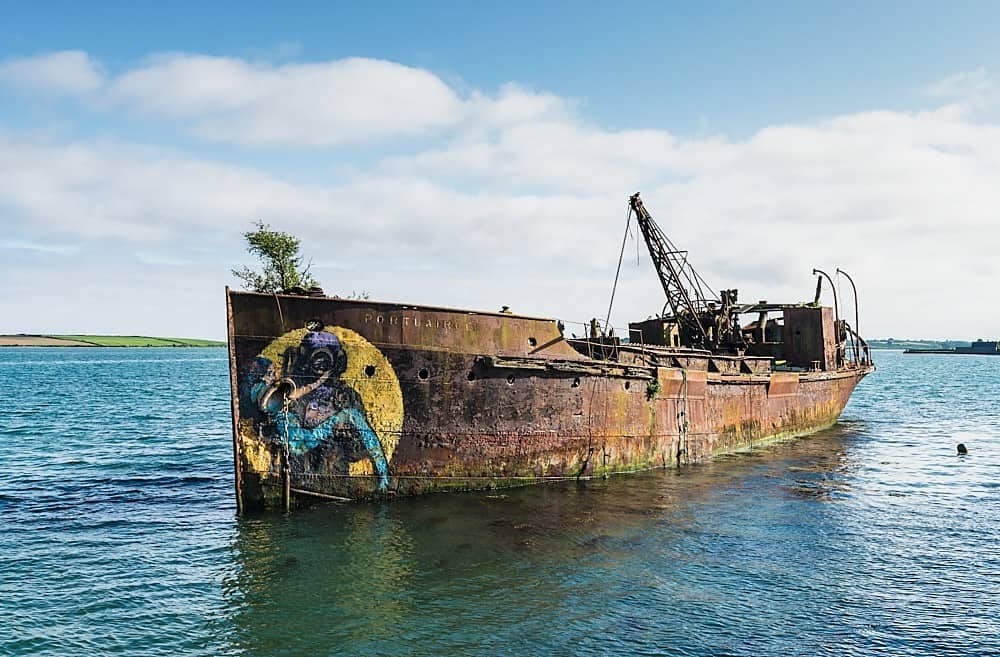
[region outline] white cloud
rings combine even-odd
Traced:
[[[721,139],[681,140],[667,132],[656,130],[630,130],[610,132],[584,124],[573,117],[540,120],[533,118],[479,134],[472,139],[462,138],[442,148],[426,151],[414,157],[389,158],[385,163],[389,170],[433,172],[438,175],[475,178],[484,183],[534,187],[554,187],[581,192],[598,189],[628,190],[670,176],[682,176],[724,165],[737,153],[732,145]]]
[[[362,175],[335,187],[288,183],[263,171],[187,157],[175,152],[108,142],[61,144],[20,139],[0,134],[0,178],[10,183],[0,187],[0,205],[15,209],[10,215],[21,229],[63,237],[70,235],[86,240],[118,240],[153,243],[219,234],[235,237],[256,218],[336,244],[349,244],[348,257],[412,253],[418,243],[424,255],[433,259],[454,251],[456,235],[471,253],[504,249],[496,240],[514,231],[527,238],[547,236],[551,218],[570,211],[582,216],[589,211],[584,199],[553,193],[542,196],[491,195],[456,191],[430,179],[413,176]]]
[[[470,129],[503,126],[544,115],[565,113],[568,102],[550,94],[535,94],[515,84],[504,85],[495,97],[475,90],[466,99],[432,72],[387,61],[356,57],[317,63],[288,63],[277,65],[237,58],[178,53],[158,54],[143,64],[111,77],[102,75],[98,66],[83,52],[67,51],[9,61],[0,66],[0,81],[23,89],[53,91],[78,97],[90,106],[108,111],[123,110],[142,117],[180,122],[187,131],[207,141],[256,146],[327,147],[389,139],[433,136],[446,128],[464,127]]]
[[[686,138],[661,130],[605,130],[588,122],[573,101],[508,84],[493,95],[475,90],[462,96],[430,72],[368,59],[271,67],[228,58],[171,54],[104,81],[89,101],[193,125],[202,135],[244,143],[333,144],[435,132],[435,145],[409,153],[370,149],[337,184],[302,184],[277,171],[233,165],[171,150],[100,141],[52,142],[0,133],[0,203],[5,222],[38,245],[74,236],[86,245],[109,244],[140,254],[146,263],[187,262],[204,276],[205,286],[192,285],[198,308],[211,308],[240,255],[239,233],[257,218],[304,237],[304,250],[329,274],[331,291],[368,290],[375,298],[486,308],[509,304],[517,310],[581,321],[604,312],[617,258],[627,194],[640,190],[658,222],[714,286],[740,288],[744,299],[801,300],[812,296],[811,267],[847,269],[860,285],[863,329],[871,336],[973,337],[1000,324],[1000,308],[982,303],[1000,275],[995,255],[1000,249],[1000,125],[975,118],[961,103],[925,111],[864,111],[816,122],[767,126],[743,141],[717,136]],[[640,244],[640,267],[630,241],[615,316],[618,324],[658,311],[663,297]],[[392,111],[365,113],[369,102],[390,103]],[[330,107],[310,107],[316,98],[328,98]],[[354,94],[346,106],[331,101]]]
[[[997,119],[996,109],[1000,107],[1000,83],[984,66],[976,69],[957,73],[946,77],[924,88],[925,95],[952,103],[964,111],[983,113],[992,112],[992,118]]]
[[[170,254],[162,254],[154,253],[140,252],[135,254],[136,259],[143,264],[153,266],[176,267],[184,267],[194,264],[191,260],[179,258]]]
[[[422,135],[460,120],[462,100],[438,77],[426,71],[384,61],[356,58],[313,64],[288,64],[275,67],[236,59],[190,55],[173,55],[160,58],[143,67],[129,71],[109,82],[105,101],[147,115],[178,119],[195,119],[195,133],[208,140],[255,145],[278,144],[304,146],[327,146],[390,137]]]
[[[571,116],[574,103],[550,93],[538,93],[513,83],[502,85],[497,95],[493,97],[478,91],[473,92],[466,104],[465,113],[470,125],[467,127],[474,130],[491,129],[512,125],[545,117],[565,119]]]
[[[996,90],[996,84],[985,67],[980,67],[973,70],[956,73],[946,77],[926,87],[925,92],[932,96],[953,99],[979,98],[993,94]]]
[[[33,57],[18,58],[0,62],[0,82],[18,88],[56,95],[84,96],[96,92],[105,81],[99,65],[86,53],[81,51],[62,51]]]
[[[0,243],[0,249],[32,252],[46,254],[64,255],[73,253],[77,251],[78,247],[74,245],[45,243],[14,240],[2,240]]]

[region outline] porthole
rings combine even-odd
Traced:
[[[532,348],[537,346],[537,342],[536,338],[532,337],[529,337],[528,340],[529,344]]]
[[[515,380],[515,375],[511,374],[507,376],[506,380],[509,385],[513,385]]]
[[[571,387],[575,388],[580,386],[581,382],[580,377],[575,377],[571,385]]]
[[[425,368],[423,368],[418,371],[418,379],[426,381],[429,377],[429,371]]]
[[[624,388],[625,390],[629,390],[630,388],[630,381],[625,381],[624,384]]]
[[[466,379],[471,382],[475,380],[476,376],[474,372],[470,370],[467,374]]]
[[[370,378],[374,376],[376,369],[374,365],[369,364],[365,367],[364,372],[366,376]]]

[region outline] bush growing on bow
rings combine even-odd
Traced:
[[[273,293],[286,291],[293,288],[307,288],[319,285],[310,273],[311,261],[304,264],[304,260],[299,251],[301,240],[285,232],[272,230],[268,224],[258,221],[255,225],[255,229],[242,234],[247,242],[247,251],[260,259],[262,269],[258,271],[246,266],[231,270],[233,275],[242,281],[244,288],[256,292]]]

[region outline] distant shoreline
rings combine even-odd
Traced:
[[[947,350],[963,347],[970,347],[971,341],[953,340],[923,340],[913,339],[903,340],[890,338],[888,339],[869,339],[867,342],[870,348],[875,349],[895,350],[916,349],[924,349]]]
[[[189,338],[181,338],[138,336],[86,335],[88,334],[70,335],[38,334],[9,334],[0,336],[0,347],[224,347],[227,343],[220,341]]]

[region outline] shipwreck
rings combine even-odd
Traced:
[[[327,297],[316,289],[277,294],[226,291],[236,494],[239,509],[283,509],[315,499],[355,500],[433,492],[508,487],[557,480],[588,478],[693,463],[779,439],[807,434],[835,424],[858,382],[875,369],[868,347],[857,331],[856,291],[853,327],[841,314],[836,295],[833,308],[819,304],[824,279],[837,294],[830,277],[818,269],[815,299],[802,303],[740,303],[735,288],[716,293],[663,233],[636,194],[629,199],[630,219],[638,223],[667,299],[661,314],[629,325],[628,336],[616,336],[596,319],[580,337],[569,336],[560,320],[511,314]]]

